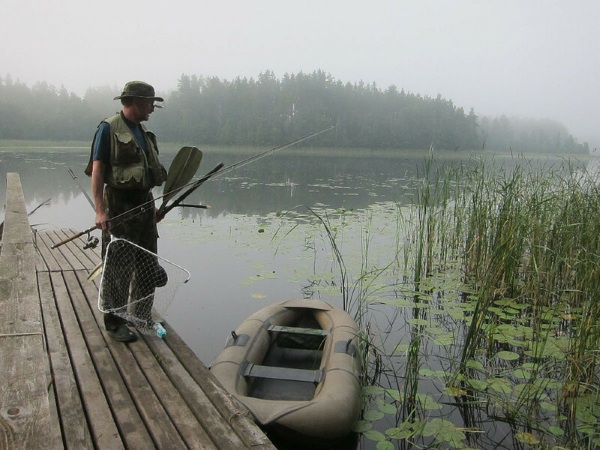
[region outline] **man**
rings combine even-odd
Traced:
[[[158,148],[155,135],[141,123],[148,120],[155,107],[154,102],[164,100],[156,96],[153,86],[141,81],[131,81],[126,84],[121,95],[114,98],[121,100],[122,110],[114,116],[102,121],[98,127],[93,140],[90,159],[85,172],[90,177],[96,215],[95,223],[102,231],[102,256],[105,256],[111,236],[125,239],[153,253],[157,254],[157,221],[153,197],[151,191],[154,186],[160,186],[166,179],[166,171],[158,159]],[[131,342],[137,340],[137,335],[128,328],[126,319],[121,315],[110,311],[127,310],[128,298],[146,298],[144,310],[140,312],[141,319],[149,321],[155,286],[139,268],[143,262],[159,267],[156,261],[142,261],[149,253],[139,251],[137,257],[129,261],[116,259],[110,267],[104,267],[104,279],[113,279],[119,291],[103,295],[105,327],[110,336],[121,342]]]

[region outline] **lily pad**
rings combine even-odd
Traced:
[[[518,441],[526,444],[535,445],[540,443],[540,439],[538,437],[531,433],[525,432],[520,432],[515,435],[515,437]]]
[[[498,358],[507,361],[514,361],[519,359],[521,357],[517,353],[509,351],[501,351],[496,354],[497,359]]]

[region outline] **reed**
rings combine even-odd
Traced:
[[[512,423],[522,423],[529,429],[533,428],[540,402],[547,398],[544,386],[559,387],[553,398],[561,405],[556,415],[566,417],[555,424],[566,430],[564,441],[572,445],[587,445],[599,436],[583,432],[577,409],[581,398],[598,392],[599,381],[598,351],[600,340],[599,312],[600,258],[600,232],[599,195],[596,181],[588,173],[577,170],[569,163],[556,167],[532,167],[528,161],[519,161],[518,165],[509,171],[482,165],[468,176],[458,204],[469,206],[461,214],[466,220],[465,226],[458,228],[454,242],[464,241],[464,255],[462,266],[465,282],[476,292],[476,304],[468,323],[462,346],[459,372],[464,378],[469,376],[468,361],[479,360],[488,363],[488,374],[499,368],[489,364],[499,352],[511,352],[529,370],[527,381],[511,401],[503,403],[504,415]],[[499,342],[495,337],[498,329],[508,325],[529,327],[531,344]],[[507,317],[498,306],[510,304],[517,314]],[[560,351],[550,351],[557,341],[561,343]]]
[[[396,205],[393,225],[373,220],[378,211],[345,213],[308,209],[322,231],[334,267],[331,275],[321,274],[341,295],[344,307],[355,316],[363,332],[360,341],[365,368],[365,415],[357,428],[382,449],[393,448],[397,439],[405,449],[412,446],[489,447],[492,443],[483,431],[489,421],[504,422],[513,435],[514,447],[538,446],[576,448],[600,448],[600,350],[600,192],[595,175],[568,161],[541,164],[517,158],[506,163],[481,159],[447,168],[431,157],[420,175],[413,205]],[[373,257],[374,238],[384,226],[394,230],[393,245],[387,245],[386,262]],[[394,414],[397,424],[383,433],[374,431],[371,425],[385,414]],[[348,256],[345,236],[360,244],[360,262],[356,266]],[[450,404],[459,409],[463,424],[452,423],[440,412]],[[360,222],[360,233],[347,233],[346,226]],[[318,234],[312,233],[310,248],[317,249]],[[376,321],[373,317],[382,307],[386,318]]]
[[[600,193],[595,176],[570,162],[540,164],[516,158],[508,165],[489,160],[479,160],[454,168],[435,169],[433,160],[427,161],[413,208],[398,207],[398,234],[405,238],[398,241],[395,258],[398,275],[396,279],[397,296],[405,299],[394,303],[412,311],[412,325],[403,361],[404,370],[396,372],[403,382],[398,410],[400,422],[425,418],[425,412],[419,409],[420,375],[424,359],[430,358],[423,346],[428,334],[424,324],[433,320],[429,312],[437,307],[432,300],[456,288],[458,304],[452,307],[464,308],[464,318],[458,320],[453,342],[447,345],[445,382],[470,429],[478,429],[474,419],[482,415],[509,423],[516,446],[535,444],[594,448],[600,445],[600,432],[594,425],[600,417],[600,322]],[[445,274],[447,286],[438,284],[439,274]],[[439,313],[438,324],[449,319]]]

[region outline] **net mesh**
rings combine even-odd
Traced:
[[[98,304],[100,311],[114,314],[128,321],[139,331],[146,334],[152,334],[154,330],[154,324],[164,317],[175,296],[178,289],[190,279],[190,273],[185,269],[125,239],[112,237],[106,249],[102,274],[99,291]]]

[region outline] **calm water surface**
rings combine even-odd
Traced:
[[[256,310],[278,301],[309,296],[322,298],[341,308],[342,302],[339,287],[332,281],[329,286],[315,283],[315,274],[330,273],[333,281],[338,273],[324,230],[307,208],[317,209],[338,233],[337,238],[347,264],[360,263],[365,239],[370,241],[369,259],[371,263],[388,264],[394,257],[397,235],[393,210],[398,205],[408,205],[415,200],[415,188],[423,177],[425,156],[379,156],[372,154],[340,157],[338,151],[319,153],[303,148],[286,150],[208,182],[186,200],[190,203],[210,205],[210,209],[175,209],[159,225],[159,252],[161,256],[187,269],[191,275],[190,281],[181,287],[165,314],[169,322],[207,366],[219,354],[230,331]],[[38,230],[61,228],[86,229],[94,225],[94,214],[77,181],[89,192],[89,179],[82,173],[88,158],[88,148],[72,149],[1,149],[0,154],[0,176],[4,181],[8,172],[19,172],[29,212],[49,198],[51,205],[40,208],[30,218],[30,223]],[[221,161],[227,166],[244,159],[253,153],[204,149],[204,157],[198,175],[204,174]],[[168,168],[177,148],[163,150],[162,160]],[[373,225],[373,216],[384,217],[389,223]],[[363,449],[376,448],[372,441],[361,443]],[[79,177],[75,182],[67,172],[70,167]],[[5,181],[0,186],[0,198],[5,199]],[[387,322],[386,310],[378,312],[383,323]],[[375,235],[365,237],[369,230],[377,230]],[[393,426],[391,422],[381,427]]]
[[[316,156],[311,150],[297,148],[286,150],[208,182],[187,199],[189,203],[210,205],[210,209],[175,209],[159,226],[159,253],[165,258],[190,270],[191,281],[183,286],[167,312],[168,319],[202,360],[208,365],[220,351],[228,333],[253,312],[270,303],[303,296],[309,282],[306,277],[314,272],[314,251],[307,250],[307,236],[301,233],[276,234],[283,220],[277,215],[290,210],[306,214],[307,207],[351,210],[366,209],[372,204],[390,201],[412,202],[415,179],[423,164],[422,158]],[[29,212],[49,198],[51,204],[38,209],[30,218],[30,223],[38,230],[61,228],[86,229],[94,225],[93,210],[78,186],[77,181],[90,194],[89,179],[82,173],[88,158],[87,147],[76,149],[31,149],[0,152],[0,176],[4,181],[8,172],[19,172]],[[248,153],[204,149],[204,156],[198,175],[204,174],[221,161],[227,166],[248,157]],[[165,166],[169,166],[177,149],[166,149],[162,158]],[[328,300],[340,306],[341,300],[334,294]],[[0,186],[0,198],[5,198],[5,181]],[[79,179],[74,181],[67,171],[71,167]]]

